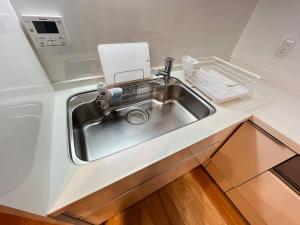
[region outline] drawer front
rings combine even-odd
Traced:
[[[254,221],[260,221],[257,223],[252,224],[262,224],[279,225],[283,224],[296,225],[300,225],[300,196],[296,193],[271,172],[267,171],[261,175],[226,193],[250,223]]]
[[[224,191],[226,191],[241,184],[266,171],[278,164],[295,155],[295,153],[272,137],[263,131],[248,122],[246,122],[240,127],[213,157],[211,160],[212,166],[217,173],[209,173],[217,180],[217,183],[221,176],[223,181],[218,183]]]

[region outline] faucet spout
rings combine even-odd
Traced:
[[[164,70],[159,70],[156,75],[157,76],[162,76],[164,77],[164,81],[165,85],[169,83],[169,81],[173,65],[174,60],[175,59],[171,57],[168,57],[164,58],[165,63],[165,67]]]

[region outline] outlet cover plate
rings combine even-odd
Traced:
[[[294,46],[295,46],[296,42],[295,40],[287,39],[283,41],[281,45],[277,50],[275,53],[276,56],[281,57],[285,57],[291,50]]]

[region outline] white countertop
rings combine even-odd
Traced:
[[[56,92],[51,160],[50,185],[48,212],[51,213],[118,180],[183,149],[216,133],[230,126],[251,118],[270,133],[295,151],[300,152],[300,103],[299,96],[292,94],[273,84],[260,80],[256,86],[252,98],[245,98],[241,100],[232,101],[222,105],[217,105],[208,100],[217,110],[215,114],[204,119],[133,147],[98,160],[89,164],[80,166],[76,165],[70,160],[68,151],[66,101],[72,95],[83,91],[94,90],[97,85],[89,85],[71,89],[61,90]],[[192,86],[183,79],[182,71],[176,71],[171,75],[178,78],[190,87]],[[197,89],[193,88],[193,90],[206,99]]]

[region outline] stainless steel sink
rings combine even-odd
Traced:
[[[71,97],[68,101],[68,122],[69,142],[71,159],[77,164],[84,164],[101,158],[133,146],[162,135],[202,119],[213,114],[215,110],[212,106],[177,79],[171,78],[168,85],[159,85],[163,81],[159,79],[135,83],[130,83],[118,86],[131,91],[133,85],[136,86],[148,84],[158,84],[157,88],[153,88],[148,94],[141,94],[134,98],[134,101],[123,101],[122,104],[112,106],[108,113],[104,114],[97,106],[97,91],[86,92],[77,94]],[[145,88],[140,89],[145,91]]]

